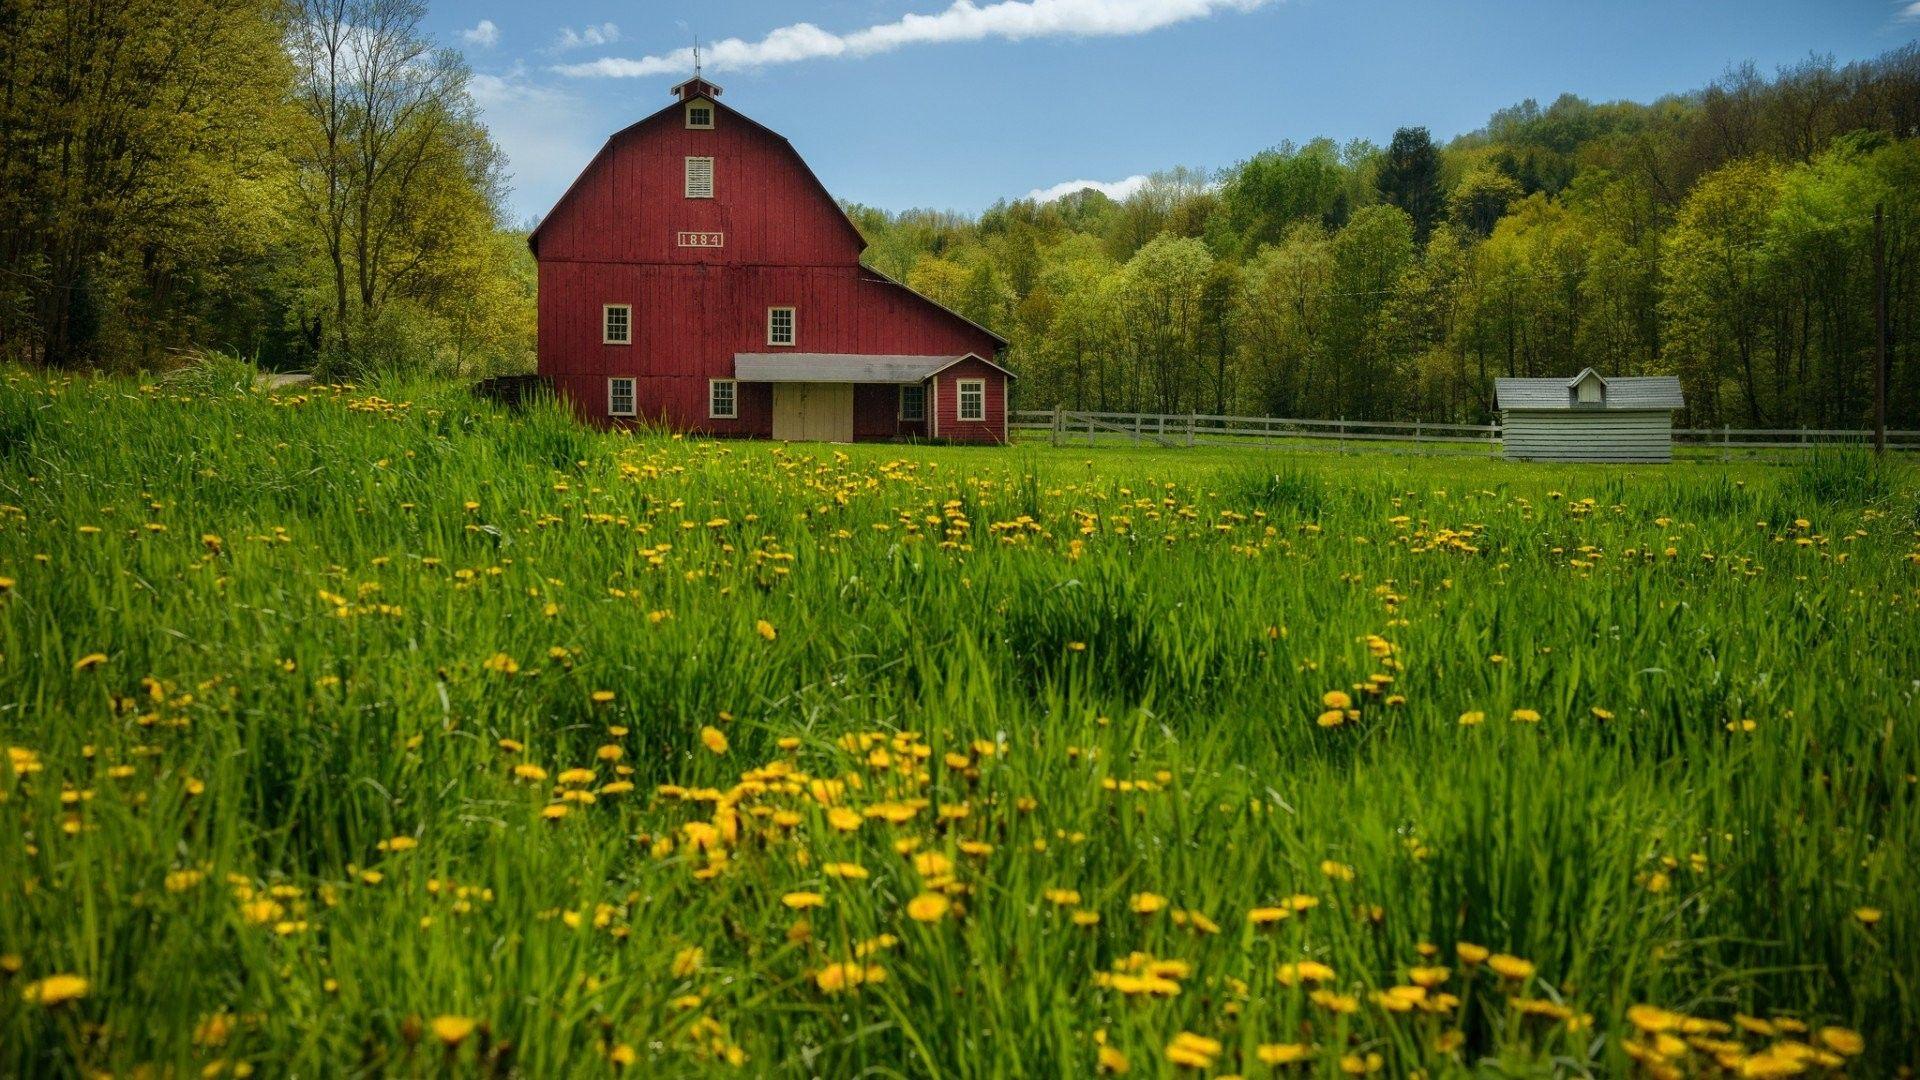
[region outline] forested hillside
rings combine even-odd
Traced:
[[[1768,78],[1741,67],[1703,90],[1646,104],[1597,104],[1566,95],[1544,109],[1530,101],[1495,114],[1485,128],[1437,147],[1423,128],[1401,129],[1388,147],[1324,139],[1266,150],[1215,176],[1184,168],[1161,174],[1121,203],[1089,189],[1048,204],[1002,203],[975,220],[922,210],[895,215],[849,206],[872,242],[869,263],[1012,337],[1022,407],[1477,421],[1488,417],[1495,376],[1569,375],[1590,364],[1604,373],[1678,373],[1695,425],[1856,427],[1868,422],[1873,402],[1873,210],[1884,204],[1890,336],[1890,424],[1920,426],[1920,362],[1911,333],[1920,302],[1920,53],[1911,45],[1875,60],[1842,66],[1817,58]]]
[[[66,367],[155,368],[197,349],[224,349],[274,364],[348,375],[393,368],[463,374],[532,363],[534,273],[523,237],[502,227],[503,164],[468,95],[469,72],[457,52],[436,47],[420,27],[427,8],[418,0],[127,0],[116,5],[0,0],[0,358]]]
[[[1920,362],[1911,331],[1920,301],[1920,49],[1842,66],[1818,57],[1769,78],[1742,67],[1702,90],[1647,103],[1528,102],[1495,114],[1484,129],[1437,146],[1422,127],[1402,128],[1385,148],[1365,141],[1280,144],[1217,173],[1174,168],[1119,203],[1089,190],[1049,203],[1005,202],[978,216],[847,207],[872,243],[869,263],[1010,337],[1021,406],[1474,421],[1488,417],[1495,376],[1675,372],[1686,382],[1691,424],[1861,426],[1872,412],[1874,339],[1873,211],[1884,206],[1892,424],[1920,427]],[[465,63],[422,31],[422,0],[133,0],[112,6],[0,0],[0,359],[74,368],[162,368],[198,350],[222,349],[276,366],[350,375],[392,369],[464,375],[532,368],[534,277],[522,234],[505,222],[506,166],[473,106]]]

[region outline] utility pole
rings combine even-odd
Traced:
[[[1874,416],[1874,448],[1876,455],[1884,455],[1886,434],[1887,360],[1888,335],[1887,318],[1887,284],[1885,260],[1884,204],[1877,204],[1875,208],[1873,253],[1875,321],[1874,360],[1875,411]]]

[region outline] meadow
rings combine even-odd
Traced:
[[[0,1074],[34,1076],[638,1076],[1893,1075],[1916,1065],[1920,1009],[1920,472],[1856,455],[1635,468],[1227,450],[775,446],[584,430],[551,406],[512,416],[447,384],[261,390],[213,368],[157,381],[0,375]]]

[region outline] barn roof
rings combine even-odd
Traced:
[[[744,382],[806,382],[916,384],[969,358],[980,360],[1012,378],[1013,374],[990,360],[972,353],[954,356],[841,354],[831,353],[784,353],[738,353],[734,355],[735,379]]]
[[[1495,383],[1496,407],[1500,409],[1553,410],[1669,410],[1683,408],[1684,401],[1679,380],[1675,376],[1603,377],[1588,367],[1572,378],[1496,378]],[[1604,388],[1602,403],[1574,405],[1574,391],[1578,384],[1589,377],[1599,380]]]
[[[675,87],[676,101],[652,114],[613,133],[545,215],[529,233],[527,244],[537,259],[539,255],[538,238],[543,228],[559,208],[570,200],[575,190],[603,157],[610,153],[619,141],[628,134],[671,115],[677,115],[683,103],[679,96],[681,89],[698,80],[690,80]],[[857,250],[864,251],[869,244],[845,209],[831,194],[806,161],[785,137],[762,124],[709,97],[716,111],[762,132],[786,148],[800,166],[800,170],[820,196],[832,204],[855,243]]]

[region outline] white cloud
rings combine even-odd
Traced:
[[[1140,190],[1149,182],[1149,177],[1143,173],[1115,181],[1071,180],[1030,191],[1025,198],[1038,203],[1048,203],[1085,189],[1093,189],[1117,201],[1122,201]]]
[[[1898,17],[1902,20],[1920,20],[1920,0],[1913,0],[1913,2],[1904,4]]]
[[[500,35],[498,27],[491,20],[483,19],[475,26],[461,32],[460,38],[466,44],[490,49],[498,43]]]
[[[603,143],[607,134],[582,101],[563,88],[533,81],[523,66],[517,64],[505,74],[474,74],[468,89],[496,143],[506,155],[512,179],[511,211],[516,218],[545,213]]]
[[[977,41],[994,38],[1012,41],[1055,36],[1124,36],[1140,34],[1227,11],[1252,11],[1274,0],[1004,0],[978,7],[972,0],[957,0],[938,14],[911,14],[841,36],[804,22],[779,27],[755,43],[732,37],[701,48],[706,68],[717,71],[826,58],[856,58],[890,52],[910,45]],[[560,67],[556,70],[571,76],[644,77],[687,72],[693,68],[693,49],[685,48],[637,59],[609,57]]]
[[[597,48],[607,46],[620,40],[621,32],[618,26],[610,21],[597,25],[590,25],[577,31],[570,27],[563,27],[558,39],[548,52],[560,52],[580,48]]]

